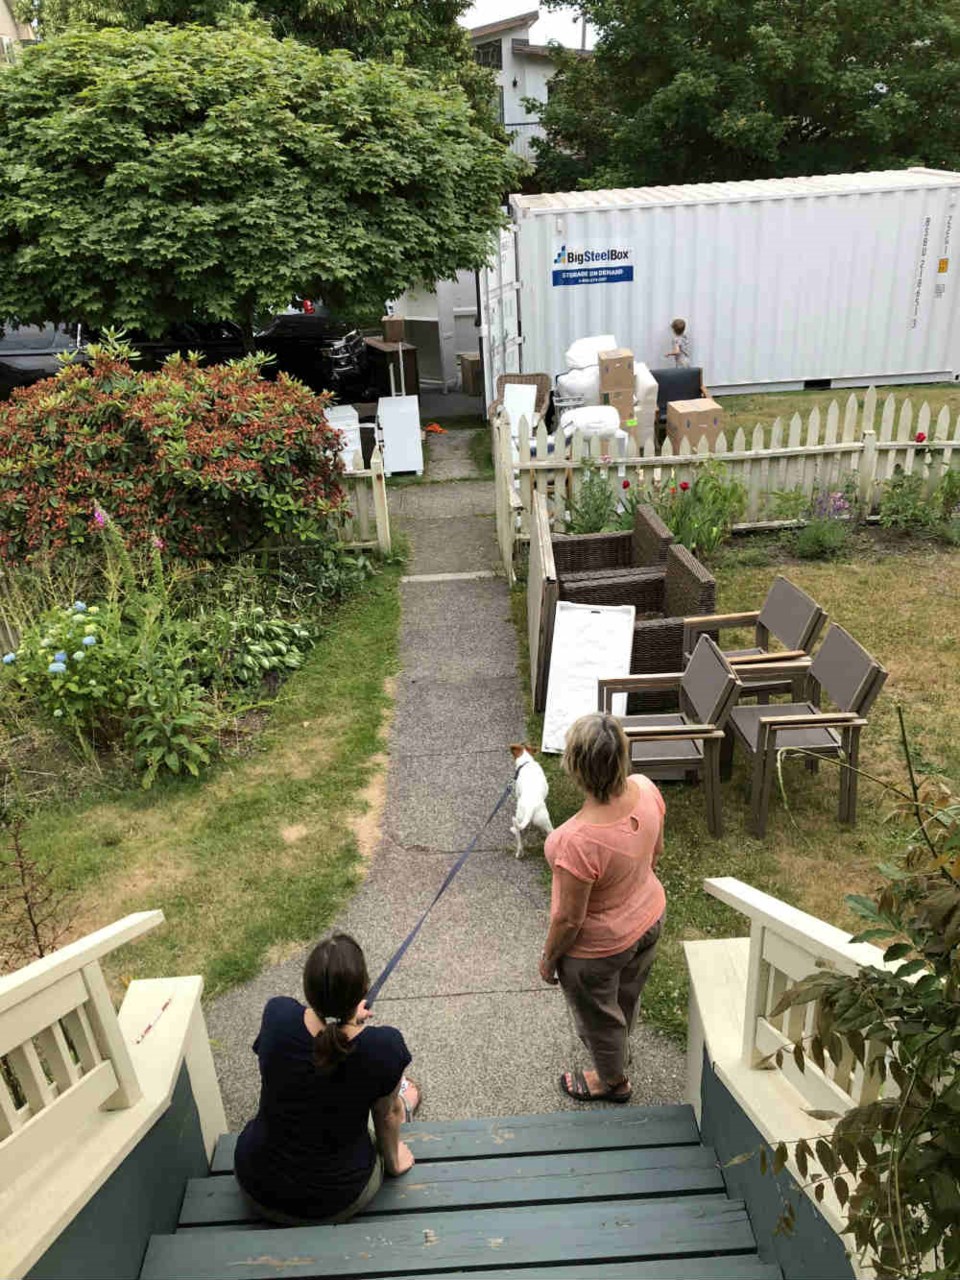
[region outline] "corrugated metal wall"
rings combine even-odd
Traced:
[[[568,208],[512,210],[517,223],[523,370],[562,372],[564,351],[575,338],[609,331],[651,367],[662,366],[671,339],[669,324],[676,315],[688,319],[694,363],[704,366],[706,383],[713,389],[801,383],[812,379],[857,380],[951,376],[960,370],[957,274],[950,243],[960,186],[917,176],[916,185],[887,191],[855,186],[843,193],[764,198],[572,210]],[[568,252],[627,250],[633,278],[592,283],[554,284],[557,257],[564,245]]]

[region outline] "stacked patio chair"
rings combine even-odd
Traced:
[[[742,686],[738,674],[709,636],[701,636],[683,672],[635,675],[598,680],[599,710],[610,712],[614,695],[620,693],[644,696],[654,692],[679,709],[672,713],[661,711],[654,714],[628,714],[620,719],[630,743],[633,767],[654,779],[702,778],[705,793],[708,831],[717,838],[723,833],[720,784],[721,753],[727,721]]]
[[[723,650],[726,657],[737,669],[744,686],[741,697],[756,696],[759,703],[768,703],[771,695],[790,694],[796,699],[801,697],[809,665],[807,660],[827,620],[827,614],[813,598],[783,576],[778,574],[759,610],[685,618],[683,642],[684,661],[689,657],[700,635],[705,632],[714,635],[726,628],[754,627],[754,646],[745,648]],[[768,670],[772,661],[782,670],[785,664],[793,663],[793,674],[786,679],[772,679]],[[771,640],[783,647],[772,648]]]
[[[737,706],[730,714],[729,723],[734,743],[741,746],[752,759],[753,771],[751,794],[751,827],[760,838],[766,831],[770,794],[780,751],[797,750],[815,765],[819,758],[837,758],[844,762],[839,771],[839,821],[843,824],[855,825],[860,734],[867,723],[866,717],[887,678],[887,671],[841,627],[832,623],[815,658],[797,660],[808,664],[807,700],[784,704]],[[774,663],[766,669],[771,679],[790,670],[790,661],[780,668]],[[838,710],[824,712],[820,707],[821,693],[825,693]],[[724,769],[727,773],[728,753],[724,752]]]

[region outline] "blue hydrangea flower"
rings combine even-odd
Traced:
[[[66,666],[64,662],[60,661],[54,661],[48,666],[48,674],[60,674],[66,672]]]
[[[2,660],[3,664],[9,665],[15,662],[16,658],[16,654],[12,652],[7,652],[9,653],[4,654]]]
[[[82,644],[87,647],[95,646],[97,642],[95,635],[85,635],[82,640]]]
[[[87,605],[82,601],[78,600],[74,602],[73,607],[74,611],[78,613],[83,613],[87,611]]]
[[[54,653],[54,663],[65,663],[67,660],[67,655],[65,651],[61,650]]]
[[[85,654],[82,649],[73,653],[73,659],[79,661],[85,659]]]

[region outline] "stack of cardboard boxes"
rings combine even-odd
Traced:
[[[623,347],[599,352],[599,383],[601,404],[614,406],[619,414],[621,427],[634,416],[635,375],[634,370],[634,357],[632,351]]]

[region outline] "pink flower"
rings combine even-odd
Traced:
[[[622,482],[622,487],[625,491],[630,488],[630,481],[625,478]]]
[[[107,515],[99,507],[95,507],[94,512],[94,520],[98,527],[103,528],[107,522]]]
[[[154,548],[161,551],[165,549],[166,543],[160,536],[152,536],[151,543]]]
[[[686,492],[690,487],[689,482],[684,481],[680,483],[680,490]]]
[[[925,432],[917,432],[915,438],[915,443],[921,444],[925,442],[927,438]]]

